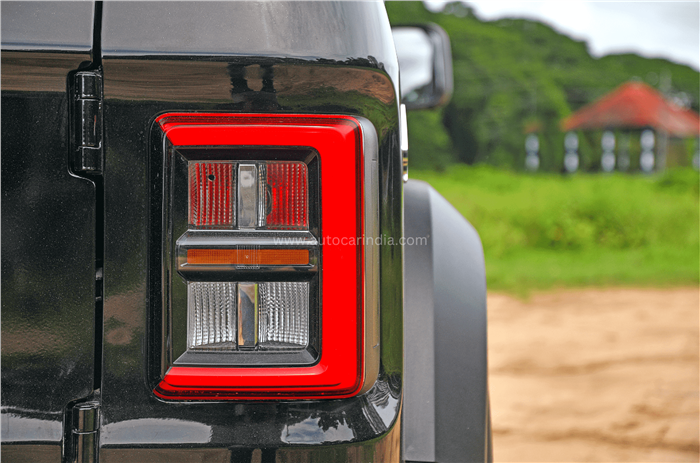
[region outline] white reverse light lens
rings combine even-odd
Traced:
[[[309,282],[299,282],[239,283],[227,282],[188,282],[188,350],[228,350],[251,349],[273,350],[304,349],[309,343]],[[258,339],[254,339],[257,331]]]
[[[188,330],[188,348],[200,350],[236,350],[236,283],[228,282],[188,282],[188,309],[189,313]]]
[[[309,341],[309,282],[273,282],[259,284],[259,346],[267,350],[272,349],[303,348],[307,346]]]

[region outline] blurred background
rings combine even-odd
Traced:
[[[700,301],[700,210],[699,206],[700,2],[563,2],[386,2],[391,24],[438,23],[450,36],[454,71],[454,95],[444,108],[409,112],[409,178],[427,181],[452,203],[479,231],[484,247],[489,295],[489,356],[495,461],[699,461],[698,341]]]

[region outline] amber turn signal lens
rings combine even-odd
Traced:
[[[309,265],[309,249],[187,249],[187,263],[195,265],[253,265],[258,266],[281,265]]]

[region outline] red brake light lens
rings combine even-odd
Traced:
[[[267,216],[267,227],[271,229],[287,229],[291,230],[302,229],[308,229],[308,183],[306,166],[300,162],[293,163],[289,162],[275,162],[267,165],[267,180],[271,193],[271,210]]]
[[[213,226],[229,226],[233,224],[232,192],[233,188],[233,164],[220,162],[191,162],[189,166],[189,176],[190,180],[189,193],[189,223],[196,227]]]

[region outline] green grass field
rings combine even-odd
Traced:
[[[673,170],[653,176],[613,174],[584,174],[569,176],[554,174],[522,174],[481,166],[453,165],[444,173],[411,170],[410,177],[428,182],[454,205],[477,229],[482,239],[486,260],[487,282],[490,289],[524,295],[534,289],[597,286],[683,286],[699,284],[700,257],[699,236],[700,212],[698,198],[700,178],[697,172],[690,169]]]

